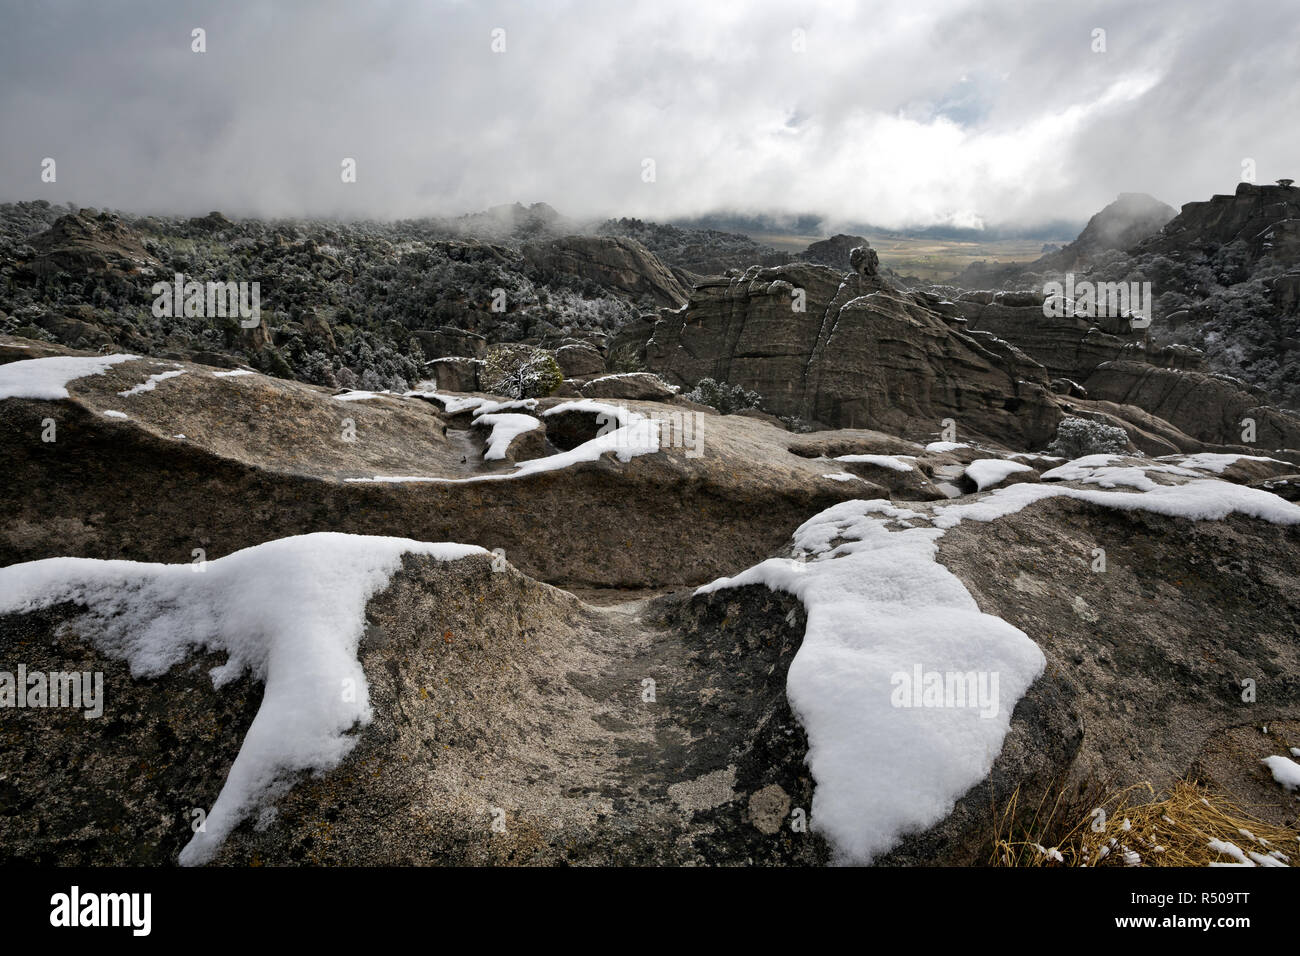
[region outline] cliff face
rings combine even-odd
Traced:
[[[990,333],[1013,344],[1045,367],[1051,377],[1082,381],[1104,362],[1127,360],[1163,367],[1188,370],[1204,370],[1204,356],[1196,350],[1177,346],[1151,346],[1141,331],[1132,328],[1128,319],[1076,316],[1048,316],[1043,314],[1043,295],[1037,291],[997,293],[967,292],[948,298],[934,292],[923,292],[918,295],[926,305],[942,315],[964,320],[969,330]]]
[[[1100,365],[1084,383],[1090,398],[1137,406],[1168,422],[1186,434],[1203,441],[1225,443],[1240,442],[1246,418],[1255,421],[1256,441],[1260,447],[1272,449],[1300,447],[1300,419],[1269,404],[1259,388],[1252,390],[1244,382],[1197,372],[1184,372],[1127,361],[1116,361]]]
[[[796,264],[768,269],[752,268],[743,274],[697,284],[685,309],[662,315],[646,348],[647,365],[675,383],[692,384],[707,376],[762,393],[771,411],[840,427],[868,427],[923,435],[938,432],[945,417],[974,434],[1034,445],[1049,439],[1061,415],[1051,399],[1045,368],[1001,341],[980,341],[957,330],[907,292],[893,287],[885,277],[841,273],[822,266]]]

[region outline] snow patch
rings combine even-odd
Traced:
[[[128,397],[154,390],[160,382],[186,374],[183,369],[174,369],[168,371],[151,375],[143,382],[127,390],[117,393],[123,397]]]
[[[347,478],[347,482],[366,483],[468,483],[482,481],[511,480],[538,473],[564,469],[580,463],[598,460],[603,454],[613,451],[620,462],[626,463],[634,457],[658,452],[660,440],[659,422],[621,406],[615,406],[584,399],[560,404],[542,413],[545,417],[569,411],[590,412],[604,417],[606,427],[617,425],[569,451],[516,464],[513,472],[454,478],[414,476],[376,476],[369,478]]]
[[[929,528],[885,529],[888,521],[919,515],[880,500],[843,502],[810,519],[794,533],[795,547],[816,553],[812,562],[770,559],[738,575],[701,587],[697,594],[758,583],[799,597],[807,611],[807,629],[788,673],[787,693],[810,741],[807,760],[816,781],[812,810],[813,825],[827,836],[840,862],[863,863],[890,849],[903,833],[923,829],[945,818],[962,795],[986,776],[1001,748],[1015,704],[1046,666],[1039,647],[1011,624],[981,612],[961,581],[934,560],[941,531]],[[920,668],[927,672],[997,675],[991,708],[950,706],[918,708],[899,704],[899,674],[910,676]]]
[[[491,430],[487,442],[488,446],[482,457],[486,460],[503,460],[511,442],[520,435],[540,427],[542,422],[534,416],[514,413],[500,413],[496,414],[477,414],[474,423],[489,426]]]
[[[1022,463],[997,459],[979,459],[970,463],[965,470],[965,476],[976,484],[977,490],[981,491],[999,484],[1012,474],[1023,472],[1032,471],[1031,467]]]
[[[105,356],[83,357],[59,356],[24,360],[0,365],[0,400],[10,398],[53,400],[68,398],[67,384],[73,380],[103,373],[115,364],[138,359],[134,354],[115,354]]]
[[[346,402],[368,400],[373,399],[388,395],[393,395],[393,393],[386,391],[377,392],[364,390],[352,390],[347,392],[333,395],[332,398],[337,401]]]
[[[851,455],[837,456],[832,460],[848,463],[859,463],[873,465],[901,472],[906,472],[915,470],[913,463],[899,456],[876,455],[870,454],[862,454],[858,455]]]
[[[1268,767],[1276,782],[1288,791],[1300,789],[1300,764],[1284,756],[1271,756],[1263,759],[1263,763]]]
[[[1270,462],[1281,464],[1288,464],[1273,458],[1240,454],[1199,453],[1185,458],[1180,462],[1182,467],[1207,471],[1220,474],[1239,460]]]

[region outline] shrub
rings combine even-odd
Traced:
[[[1128,434],[1121,428],[1093,421],[1066,416],[1059,424],[1056,436],[1047,449],[1047,453],[1071,459],[1096,454],[1122,454],[1128,451]]]
[[[607,362],[607,366],[612,373],[626,373],[646,371],[645,363],[638,356],[636,347],[631,344],[624,344],[612,350],[609,355]]]
[[[729,414],[760,406],[762,399],[758,393],[747,390],[738,385],[732,385],[706,377],[700,380],[692,391],[684,395],[688,400],[713,407],[723,414]]]

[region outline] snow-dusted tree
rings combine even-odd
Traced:
[[[517,344],[494,345],[487,353],[482,374],[482,381],[486,391],[518,399],[542,397],[550,394],[563,381],[563,374],[551,352],[533,346]]]
[[[1047,453],[1071,459],[1096,454],[1123,454],[1128,451],[1128,434],[1121,428],[1089,420],[1066,416],[1060,421],[1054,441],[1047,448]]]

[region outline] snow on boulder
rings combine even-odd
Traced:
[[[593,379],[581,385],[580,390],[585,398],[605,398],[625,400],[662,401],[672,398],[680,390],[677,386],[670,385],[658,376],[647,372],[635,372],[609,375]]]
[[[851,454],[834,457],[835,461],[848,463],[872,465],[900,472],[908,472],[913,471],[915,467],[913,463],[898,456],[867,454]]]
[[[1013,474],[1033,472],[1030,466],[1018,462],[999,459],[979,459],[967,465],[963,475],[974,485],[978,492],[1000,484]]]
[[[795,547],[814,555],[814,561],[770,559],[734,577],[717,580],[696,593],[759,584],[795,595],[808,613],[804,639],[788,671],[789,702],[809,736],[808,763],[816,783],[811,824],[826,837],[840,862],[866,863],[893,847],[904,834],[929,827],[948,815],[959,798],[988,774],[1007,734],[1014,705],[1046,667],[1043,652],[1021,631],[1001,619],[982,613],[960,580],[935,561],[938,530],[929,528],[887,529],[888,518],[910,518],[916,514],[878,500],[845,502],[820,513],[795,531]]]
[[[32,612],[70,601],[86,610],[74,626],[104,654],[127,662],[134,678],[157,677],[199,651],[226,653],[228,661],[210,672],[217,689],[248,672],[265,686],[262,703],[205,823],[179,855],[184,866],[207,862],[236,825],[281,792],[294,771],[330,769],[338,764],[357,742],[349,732],[372,720],[366,677],[357,659],[367,601],[385,587],[407,553],[449,561],[487,552],[477,546],[331,533],[317,533],[266,542],[205,563],[173,565],[78,558],[52,558],[0,568],[0,614]]]
[[[149,376],[146,381],[118,393],[122,397],[128,397],[154,390],[160,382],[186,374],[183,369],[174,369]]]
[[[484,460],[504,460],[511,443],[519,436],[541,427],[541,421],[532,415],[513,413],[478,414],[473,422],[475,426],[490,429],[486,449],[483,455]]]
[[[598,425],[595,436],[559,453],[516,463],[514,471],[471,476],[466,478],[452,478],[416,476],[376,476],[369,478],[347,478],[350,483],[418,483],[422,482],[456,484],[516,479],[534,474],[568,468],[581,463],[595,461],[608,452],[613,452],[618,460],[625,463],[638,456],[655,453],[660,450],[659,421],[622,407],[584,400],[560,403],[542,413],[544,420],[575,412],[594,417]],[[482,421],[486,415],[475,420]]]
[[[1263,763],[1267,766],[1276,782],[1287,790],[1291,791],[1300,789],[1300,764],[1284,756],[1275,755],[1263,759]]]

